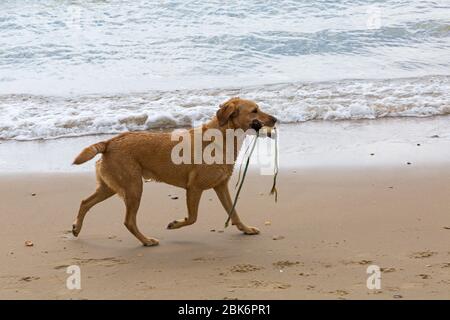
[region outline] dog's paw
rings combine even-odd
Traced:
[[[247,227],[243,230],[241,230],[245,233],[243,234],[250,235],[255,235],[260,233],[259,229],[258,229],[254,227]]]
[[[159,244],[159,240],[158,240],[154,238],[146,238],[146,239],[143,243],[143,245],[148,247],[149,246],[155,246]]]
[[[72,234],[76,237],[77,237],[81,229],[81,228],[78,227],[76,223],[75,222],[72,226]]]
[[[175,220],[171,222],[167,225],[167,229],[171,230],[173,229],[177,229],[185,225],[187,219],[183,219],[179,220]]]

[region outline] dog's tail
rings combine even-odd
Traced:
[[[90,160],[96,155],[99,153],[104,153],[106,150],[107,144],[108,143],[104,141],[102,142],[96,143],[86,148],[77,156],[73,162],[73,164],[74,164],[78,165]]]

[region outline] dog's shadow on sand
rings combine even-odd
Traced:
[[[82,253],[83,255],[104,256],[111,256],[127,258],[133,257],[150,256],[157,257],[169,256],[173,257],[178,255],[190,258],[208,255],[221,252],[225,253],[231,250],[232,252],[241,251],[245,251],[247,245],[255,237],[251,237],[241,234],[230,234],[221,241],[215,241],[213,243],[204,239],[195,240],[187,239],[176,239],[172,240],[163,238],[159,245],[150,247],[143,246],[135,242],[134,239],[116,239],[92,237],[93,238],[77,238],[73,237],[65,240],[70,244],[68,249],[73,251],[73,254]]]

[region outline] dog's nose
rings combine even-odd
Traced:
[[[272,116],[270,116],[272,121],[274,122],[272,123],[276,123],[278,120],[276,117]]]

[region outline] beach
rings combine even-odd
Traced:
[[[144,247],[123,227],[124,205],[116,196],[94,207],[88,215],[78,239],[72,236],[70,230],[81,200],[95,190],[94,160],[78,168],[70,165],[74,156],[85,146],[110,136],[93,136],[28,142],[2,141],[0,145],[2,155],[0,183],[1,244],[0,299],[450,299],[450,273],[450,199],[450,128],[448,116],[425,118],[322,122],[280,126],[280,173],[278,177],[278,203],[269,194],[273,176],[263,175],[254,166],[246,180],[237,207],[243,221],[260,229],[261,235],[244,236],[231,226],[224,229],[226,214],[213,191],[203,193],[197,223],[178,230],[166,230],[168,222],[184,217],[186,211],[184,190],[163,184],[145,183],[137,224],[144,234],[160,239],[160,246]],[[66,286],[67,266],[78,265],[81,271],[81,290],[69,290]],[[369,289],[366,284],[368,267],[374,265],[381,269],[381,289]],[[234,194],[235,171],[230,188]],[[26,246],[25,241],[31,241],[33,246]]]
[[[450,37],[448,0],[325,1],[155,1],[4,1],[0,2],[0,276],[0,299],[396,299],[450,299]],[[165,229],[170,222],[187,217],[185,190],[160,183],[146,182],[136,222],[143,235],[159,239],[159,246],[145,247],[124,227],[125,209],[122,200],[116,195],[90,209],[77,239],[70,233],[81,202],[95,191],[95,158],[81,165],[71,165],[84,148],[126,132],[163,132],[201,126],[217,116],[222,129],[226,121],[238,128],[270,127],[277,118],[277,148],[269,138],[259,138],[236,208],[243,222],[260,230],[260,235],[242,235],[234,226],[224,227],[227,215],[212,189],[203,193],[196,223],[176,230]],[[280,160],[277,179],[278,201],[270,193],[276,161]],[[226,104],[233,96],[255,102],[251,110],[241,103],[231,106]],[[230,184],[231,197],[236,194],[239,169],[235,168]],[[108,152],[101,143],[91,150]],[[166,172],[172,172],[162,161],[157,161]],[[242,151],[236,166],[242,165]]]

